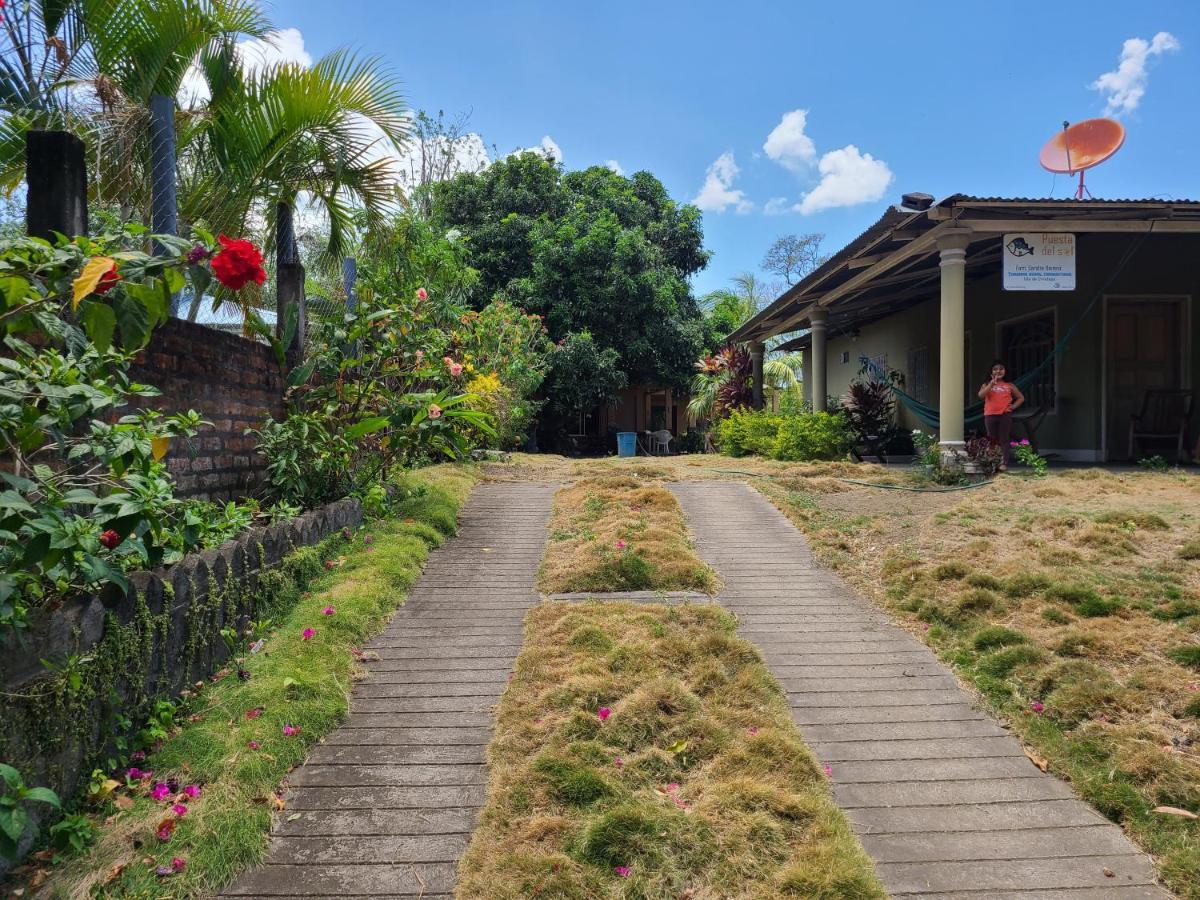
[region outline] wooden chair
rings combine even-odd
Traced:
[[[1137,450],[1148,442],[1174,442],[1177,462],[1186,462],[1189,424],[1192,413],[1194,396],[1191,390],[1148,390],[1143,397],[1141,411],[1131,416],[1129,439],[1129,459],[1137,459]]]

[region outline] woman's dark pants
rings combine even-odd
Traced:
[[[1002,451],[1004,465],[1008,465],[1009,459],[1011,426],[1012,426],[1012,413],[1007,413],[1000,415],[984,416],[985,429],[989,438],[998,443]]]

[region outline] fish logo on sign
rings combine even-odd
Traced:
[[[1005,246],[1009,253],[1016,257],[1021,257],[1034,254],[1035,250],[1032,246],[1028,244],[1024,237],[1017,236]]]

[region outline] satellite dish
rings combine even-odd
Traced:
[[[1083,199],[1085,195],[1091,196],[1084,186],[1084,171],[1105,161],[1118,151],[1125,141],[1125,129],[1118,121],[1107,118],[1093,118],[1071,125],[1065,121],[1063,130],[1049,139],[1041,150],[1039,159],[1043,168],[1051,172],[1074,175],[1079,172],[1079,183],[1076,193],[1076,199]]]

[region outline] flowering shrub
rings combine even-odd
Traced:
[[[920,465],[931,466],[936,465],[940,458],[937,435],[924,433],[920,428],[912,430],[911,436],[916,454],[916,460]]]
[[[211,236],[198,237],[206,253],[189,263],[194,243],[171,237],[155,237],[170,253],[156,258],[143,253],[144,229],[132,226],[117,234],[50,243],[28,238],[0,242],[0,334],[6,353],[0,360],[0,435],[7,457],[0,497],[0,628],[22,627],[30,607],[76,592],[110,584],[125,587],[124,571],[156,565],[196,543],[200,530],[187,505],[176,499],[163,459],[172,441],[192,436],[203,422],[195,412],[166,415],[149,409],[120,414],[133,401],[158,394],[154,388],[132,382],[127,374],[134,354],[146,344],[154,327],[167,318],[171,296],[190,282],[197,291],[210,283]]]
[[[1010,442],[1013,454],[1019,462],[1030,468],[1036,477],[1046,476],[1047,470],[1047,461],[1033,448],[1028,439]]]
[[[479,398],[477,407],[493,416],[496,434],[488,443],[504,450],[521,447],[531,425],[544,402],[534,398],[545,377],[551,345],[540,317],[525,313],[508,302],[497,300],[480,311],[465,312],[460,318],[460,326],[451,334],[455,349],[460,353],[465,374],[469,379],[467,390]]]

